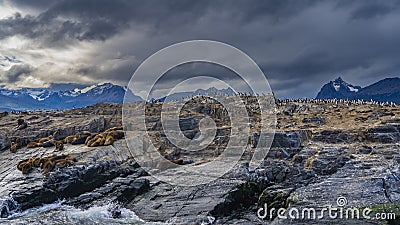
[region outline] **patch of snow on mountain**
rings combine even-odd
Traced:
[[[48,94],[46,90],[26,90],[26,93],[30,96],[36,100],[41,101],[45,100],[47,97],[48,99],[49,93]]]
[[[9,96],[13,94],[13,92],[6,90],[2,90],[1,89],[0,94],[5,96]]]
[[[335,90],[338,91],[339,91],[340,87],[340,84],[336,84],[334,83],[333,85]]]
[[[353,92],[358,92],[359,90],[360,89],[355,88],[352,86],[348,86],[349,90]]]
[[[81,93],[86,93],[96,87],[98,86],[96,85],[93,85],[89,86],[85,88],[84,87],[81,91],[80,89]]]

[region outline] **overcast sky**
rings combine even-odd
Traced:
[[[205,1],[143,0],[139,1],[117,0],[70,0],[62,1],[44,0],[26,1],[18,0],[12,1],[0,0],[0,85],[10,88],[27,87],[42,87],[54,83],[74,83],[91,84],[108,81],[125,86],[136,68],[145,59],[162,48],[178,42],[197,39],[206,39],[224,42],[239,48],[250,56],[261,68],[266,75],[277,97],[315,97],[322,85],[338,76],[353,84],[364,86],[386,77],[399,77],[400,62],[400,1],[337,0],[327,1],[276,0],[268,1],[221,1],[215,0]],[[186,68],[185,72],[202,67],[193,65]],[[217,69],[223,78],[229,75],[222,70]],[[171,78],[176,79],[177,75],[172,74]],[[204,71],[211,71],[208,66]]]

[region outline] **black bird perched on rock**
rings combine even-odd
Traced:
[[[18,130],[22,130],[26,128],[27,128],[28,124],[24,119],[18,119],[17,121],[17,125],[16,129]]]

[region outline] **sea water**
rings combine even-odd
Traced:
[[[26,224],[30,225],[43,224],[79,224],[83,225],[98,224],[117,224],[148,225],[155,224],[161,225],[166,223],[156,223],[146,222],[139,218],[133,211],[116,205],[112,203],[100,206],[95,206],[85,209],[81,209],[63,204],[63,201],[57,201],[57,202],[33,208],[23,211],[13,212],[6,218],[0,218],[0,224]],[[110,209],[114,208],[118,207],[120,214],[118,218],[113,218],[112,214]]]

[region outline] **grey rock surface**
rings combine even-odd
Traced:
[[[248,162],[254,150],[251,145],[259,143],[261,147],[269,145],[258,135],[256,127],[251,130],[252,135],[244,146],[249,146],[241,160],[235,167],[222,177],[207,184],[190,187],[174,186],[158,180],[143,170],[133,157],[124,140],[118,140],[111,145],[90,148],[83,145],[66,145],[64,150],[56,152],[55,147],[28,149],[22,146],[15,154],[6,149],[0,152],[0,211],[3,218],[19,208],[23,210],[65,198],[64,204],[85,208],[110,202],[116,202],[133,211],[141,218],[147,221],[168,222],[174,224],[358,224],[375,224],[373,220],[285,220],[274,217],[270,220],[258,218],[257,211],[266,204],[270,206],[287,208],[294,207],[304,208],[309,207],[319,208],[328,205],[335,205],[338,197],[343,196],[348,200],[348,206],[361,207],[373,206],[377,213],[385,203],[392,206],[385,210],[394,210],[400,206],[400,144],[397,138],[398,131],[398,121],[392,118],[392,113],[382,113],[372,119],[377,124],[360,128],[329,127],[332,121],[331,114],[343,110],[337,105],[329,104],[323,105],[291,102],[290,104],[280,106],[279,112],[288,111],[281,114],[281,122],[285,128],[277,131],[267,156],[257,168],[249,168]],[[57,133],[60,137],[86,130],[98,132],[108,128],[121,125],[120,106],[107,104],[68,111],[48,112],[29,112],[25,114],[10,114],[0,118],[0,145],[7,147],[11,141],[20,138],[23,143]],[[181,159],[191,163],[184,166],[198,165],[216,159],[229,139],[230,131],[228,121],[216,118],[218,127],[216,138],[210,146],[199,152],[186,152],[174,147],[165,137],[161,130],[159,119],[149,116],[147,129],[156,147],[169,159]],[[15,167],[19,161],[31,157],[41,157],[53,154],[70,154],[78,159],[74,166],[57,169],[44,176],[38,168],[24,175]],[[196,111],[192,117],[184,115],[181,125],[188,136],[196,136],[198,129],[195,122],[201,117],[201,113],[212,113],[208,106],[198,107],[194,104]],[[368,105],[353,110],[356,116],[365,118],[374,111]],[[25,130],[13,130],[16,118],[23,118],[30,123]],[[324,123],[319,123],[314,114],[323,114]],[[159,111],[159,105],[154,104],[152,111],[155,116]],[[378,221],[382,224],[396,224],[398,221]],[[239,147],[243,144],[236,140],[233,142]],[[305,125],[311,125],[306,129],[298,128]],[[222,110],[218,109],[213,112],[220,114]],[[265,133],[266,137],[270,137],[271,133]],[[385,118],[383,124],[378,120]],[[361,122],[352,118],[352,122]],[[256,109],[252,114],[257,115]],[[257,121],[255,117],[251,121]]]

